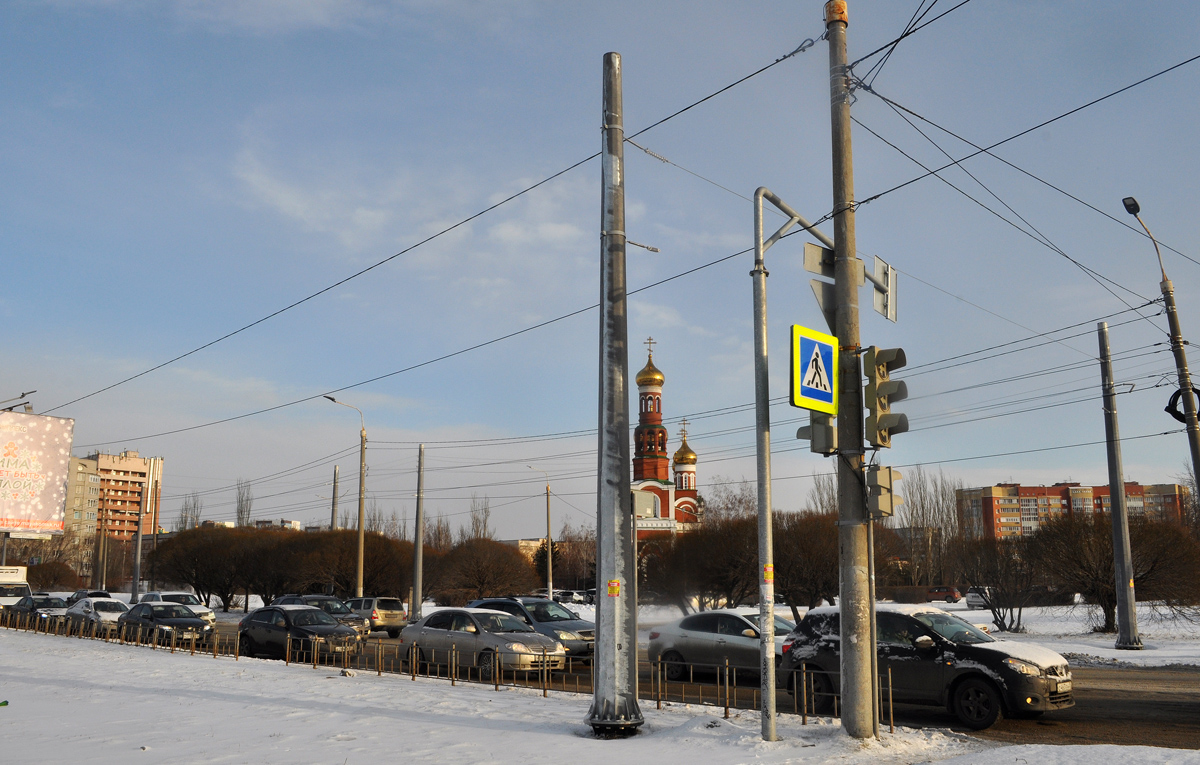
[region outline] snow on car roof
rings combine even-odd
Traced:
[[[876,603],[876,612],[887,612],[911,615],[923,613],[949,613],[942,609],[925,604],[880,603]],[[807,615],[832,614],[840,613],[840,606],[822,606],[808,610]]]

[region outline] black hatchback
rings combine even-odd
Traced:
[[[197,646],[208,644],[214,634],[213,628],[183,605],[165,602],[139,603],[117,618],[117,631],[127,640],[144,640],[155,639],[161,644],[176,643],[184,646],[194,640]]]
[[[993,724],[1001,713],[1016,717],[1035,717],[1046,711],[1073,707],[1072,676],[1067,661],[1056,652],[1031,643],[998,640],[953,614],[928,606],[879,604],[876,609],[878,670],[882,679],[891,676],[893,698],[896,702],[943,706],[968,728],[983,729]],[[811,609],[784,641],[778,681],[795,694],[797,672],[803,666],[810,678],[808,688],[817,711],[827,711],[839,689],[840,645],[840,611],[835,606]]]

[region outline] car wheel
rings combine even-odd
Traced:
[[[821,714],[831,714],[834,707],[834,692],[831,680],[827,674],[814,671],[811,677],[811,681],[809,690],[810,700],[814,713]]]
[[[477,669],[480,682],[487,683],[493,682],[494,672],[495,667],[494,662],[495,654],[491,651],[484,651],[479,656],[477,660]]]
[[[252,639],[248,636],[243,635],[239,642],[238,650],[240,655],[245,657],[252,658],[254,657],[257,651]]]
[[[996,722],[1001,712],[1001,704],[999,695],[992,684],[979,678],[968,678],[958,685],[953,695],[953,712],[963,725],[974,730],[986,729]]]
[[[393,639],[397,639],[400,635],[401,630],[397,629],[389,629],[387,632],[389,638]]]
[[[952,596],[948,596],[944,599],[946,603],[954,603],[955,601],[953,597]]]
[[[680,682],[684,680],[686,675],[686,667],[683,657],[677,652],[671,651],[661,655],[661,660],[665,665],[665,676],[668,681],[676,682]]]

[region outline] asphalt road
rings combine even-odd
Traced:
[[[894,711],[897,726],[944,728],[1006,743],[1151,745],[1178,748],[1200,749],[1200,667],[1176,666],[1160,668],[1112,668],[1072,667],[1075,707],[1048,713],[1037,719],[1002,719],[986,731],[971,731],[957,724],[954,716],[942,709],[897,704]],[[688,702],[714,703],[718,691],[711,681],[669,685],[674,702],[685,696]],[[572,673],[555,673],[551,688],[587,691],[586,670]],[[736,695],[744,707],[753,702],[753,681],[742,681]],[[792,697],[781,692],[776,700],[780,713],[791,713]],[[374,633],[370,642],[380,639],[389,655],[398,641],[388,639],[384,633]],[[647,671],[642,673],[642,696],[652,692]],[[236,625],[218,624],[222,635],[231,637]],[[530,684],[540,683],[536,676],[527,679]],[[642,702],[653,705],[653,698]]]

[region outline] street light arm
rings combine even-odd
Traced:
[[[357,407],[335,399],[333,396],[327,395],[323,397],[334,403],[351,408],[358,412],[360,415],[361,428],[365,433],[365,418],[361,409]]]
[[[1167,278],[1159,244],[1144,222],[1137,213],[1134,216],[1142,226],[1151,240],[1155,248],[1160,265],[1160,270],[1162,274],[1162,279],[1164,282]]]

